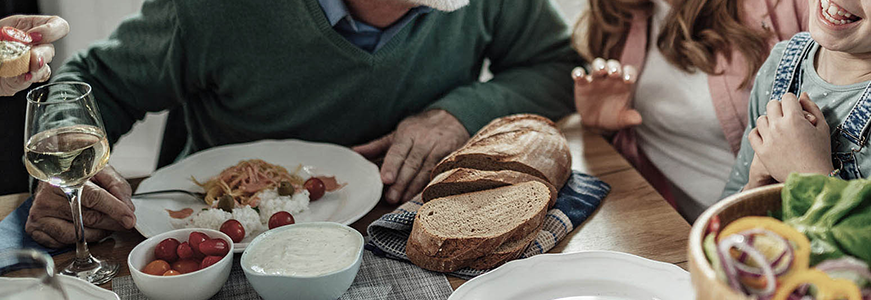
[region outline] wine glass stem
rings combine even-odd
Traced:
[[[76,260],[80,262],[89,262],[91,257],[89,251],[85,237],[83,219],[81,211],[81,200],[82,186],[74,186],[70,187],[62,187],[63,190],[70,204],[75,228],[76,242]]]

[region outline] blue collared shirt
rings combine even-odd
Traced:
[[[413,8],[400,19],[392,25],[384,29],[380,29],[371,25],[355,20],[351,15],[343,0],[318,0],[320,5],[332,27],[341,35],[353,44],[366,51],[372,53],[376,51],[386,44],[397,33],[406,25],[419,15],[428,13],[432,10],[430,7],[420,6]]]

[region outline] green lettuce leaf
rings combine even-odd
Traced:
[[[855,256],[871,264],[871,180],[862,179],[847,181],[822,175],[798,174],[791,174],[788,178],[782,193],[783,221],[808,236],[811,242],[811,266],[824,260],[841,257],[847,254]]]

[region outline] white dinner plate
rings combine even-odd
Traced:
[[[261,159],[269,163],[283,166],[291,172],[301,163],[309,175],[320,175],[335,176],[338,182],[348,184],[340,190],[326,193],[320,200],[310,202],[308,211],[293,215],[296,222],[328,221],[349,225],[368,213],[379,201],[382,190],[382,184],[378,167],[350,149],[336,145],[295,140],[266,140],[244,144],[236,144],[212,148],[193,154],[176,163],[156,171],[139,185],[136,192],[144,192],[169,189],[180,189],[198,192],[203,192],[202,188],[198,186],[191,180],[191,176],[202,182],[218,174],[226,168],[235,165],[241,160],[252,159]],[[193,208],[195,212],[207,207],[202,201],[183,194],[162,194],[142,197],[137,197],[132,200],[136,207],[135,214],[137,218],[136,229],[146,238],[175,229],[172,224],[166,209],[177,210],[185,208]],[[241,253],[259,232],[247,233],[245,239],[235,245],[235,252]]]
[[[64,275],[57,275],[61,285],[67,294],[69,300],[119,300],[118,295],[111,291],[96,286],[78,278]],[[37,286],[38,280],[35,278],[20,278],[0,277],[0,295],[4,295],[22,286],[32,286],[37,288],[30,288],[24,292],[12,295],[10,299],[24,299],[28,300],[41,299],[46,299],[60,297],[54,291],[46,286],[42,285]]]
[[[449,300],[476,300],[480,299],[527,300],[681,300],[695,299],[689,273],[673,264],[655,261],[625,253],[606,251],[587,251],[583,252],[558,254],[544,254],[525,259],[512,261],[492,271],[479,276],[463,284],[450,296]]]

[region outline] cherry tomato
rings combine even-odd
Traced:
[[[183,242],[178,246],[177,250],[177,254],[179,259],[188,259],[193,257],[193,250],[189,244],[188,242]]]
[[[162,274],[162,276],[169,276],[179,275],[183,274],[175,270],[169,270]]]
[[[287,225],[294,224],[295,222],[294,218],[289,212],[285,211],[280,211],[273,214],[269,219],[268,224],[268,228],[271,229]]]
[[[160,276],[171,269],[169,263],[163,260],[158,259],[151,262],[144,267],[142,271],[147,274],[153,275]]]
[[[224,257],[218,256],[206,256],[203,260],[200,265],[200,269],[204,269],[212,265],[213,265],[222,259]]]
[[[200,243],[199,248],[200,252],[208,256],[220,256],[222,257],[228,253],[230,248],[229,243],[222,239],[211,239]]]
[[[241,242],[245,235],[245,230],[241,223],[234,219],[230,219],[221,224],[220,231],[226,234],[230,237],[232,241],[236,243]]]
[[[180,244],[179,241],[173,238],[169,238],[160,242],[156,247],[154,251],[155,257],[158,259],[164,260],[168,262],[172,262],[178,259],[177,250]]]
[[[311,201],[315,201],[319,199],[324,196],[325,190],[325,186],[323,182],[318,178],[312,177],[307,180],[304,184],[304,188],[309,191],[309,196]]]
[[[24,44],[28,44],[32,42],[32,38],[27,34],[23,31],[13,27],[5,26],[0,29],[0,40],[11,41],[19,42]]]
[[[189,243],[192,249],[194,254],[194,258],[201,259],[206,256],[202,254],[199,250],[199,246],[203,241],[211,239],[205,234],[201,232],[193,231],[189,236]]]
[[[710,220],[707,228],[706,229],[706,234],[713,233],[714,233],[716,238],[721,228],[721,223],[718,215],[714,215]]]
[[[181,259],[172,264],[171,268],[183,274],[194,272],[200,269],[200,262],[192,259]]]

